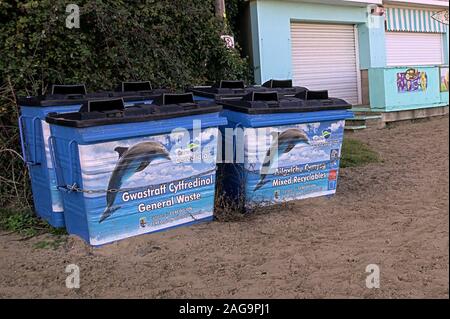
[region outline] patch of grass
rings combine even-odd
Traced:
[[[0,228],[7,231],[15,232],[25,237],[33,237],[41,234],[48,233],[55,236],[61,236],[67,234],[65,229],[61,229],[55,228],[50,225],[39,218],[30,211],[28,210],[17,211],[9,209],[0,209]]]
[[[380,156],[366,144],[356,139],[346,138],[343,143],[341,154],[341,167],[345,168],[348,167],[356,167],[366,165],[366,164],[380,162],[381,160]]]
[[[65,242],[65,238],[61,237],[62,236],[57,236],[56,239],[52,240],[43,240],[38,242],[33,245],[33,248],[38,249],[56,249],[62,244]]]

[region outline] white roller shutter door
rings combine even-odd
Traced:
[[[359,86],[358,59],[356,51],[357,45],[355,37],[355,30],[353,25],[337,24],[323,24],[301,23],[293,22],[291,25],[291,35],[293,80],[294,84],[306,87],[315,90],[329,90],[330,96],[335,97],[342,98],[353,104],[359,104]]]
[[[443,53],[442,34],[438,33],[397,32],[386,32],[386,48],[387,66],[410,66],[433,65],[438,65],[443,63]]]

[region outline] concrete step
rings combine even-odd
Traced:
[[[356,126],[352,125],[348,125],[346,124],[344,129],[347,131],[356,131],[365,129],[368,127],[365,125],[358,125]]]
[[[350,119],[346,120],[346,127],[347,125],[350,126],[359,126],[366,125],[366,120],[364,119],[360,119],[352,118],[354,119]]]
[[[370,128],[383,128],[383,117],[381,113],[368,111],[359,110],[354,112],[354,117],[346,121],[346,129],[355,131],[356,130],[360,130]]]
[[[369,120],[382,119],[382,115],[365,115],[355,114],[355,116],[350,120]]]

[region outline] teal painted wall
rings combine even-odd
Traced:
[[[358,24],[358,36],[360,60],[360,68],[363,69],[382,67],[386,66],[385,43],[384,17],[375,16],[371,16],[369,21],[366,23]]]
[[[440,106],[448,104],[448,94],[441,94],[440,89],[440,82],[439,67],[432,66],[428,67],[416,67],[421,72],[426,72],[427,76],[427,90],[418,92],[398,92],[397,83],[397,73],[405,72],[408,68],[404,67],[375,68],[369,69],[371,109],[381,109],[385,111],[394,111],[432,107]]]
[[[371,109],[377,109],[381,110],[385,108],[386,102],[385,89],[384,68],[369,68],[368,72],[369,82],[369,93],[370,105]]]
[[[258,34],[253,33],[253,36],[259,46],[259,68],[255,68],[255,81],[259,84],[272,78],[283,79],[292,78],[290,26],[291,21],[342,23],[354,24],[365,23],[367,19],[366,8],[344,6],[313,4],[296,2],[278,1],[257,1],[252,3],[256,10],[257,16]],[[252,21],[256,17],[252,17]]]
[[[445,92],[441,92],[440,96],[441,98],[441,103],[447,104],[448,106],[449,102],[449,92],[447,91]],[[448,59],[447,62],[448,64]],[[448,67],[447,70],[448,72]]]

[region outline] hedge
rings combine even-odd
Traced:
[[[241,57],[238,50],[227,49],[220,37],[223,32],[230,33],[228,27],[214,15],[214,0],[100,0],[94,1],[76,0],[70,1],[52,0],[27,1],[23,0],[0,1],[0,163],[2,170],[0,178],[0,207],[22,205],[30,197],[27,174],[18,158],[19,148],[17,122],[18,111],[12,93],[32,95],[46,93],[52,83],[85,83],[89,91],[113,89],[120,81],[133,80],[149,80],[155,86],[180,89],[192,84],[201,84],[223,78],[252,80],[247,59]],[[67,29],[65,21],[68,14],[65,9],[70,2],[80,6],[80,28]]]

